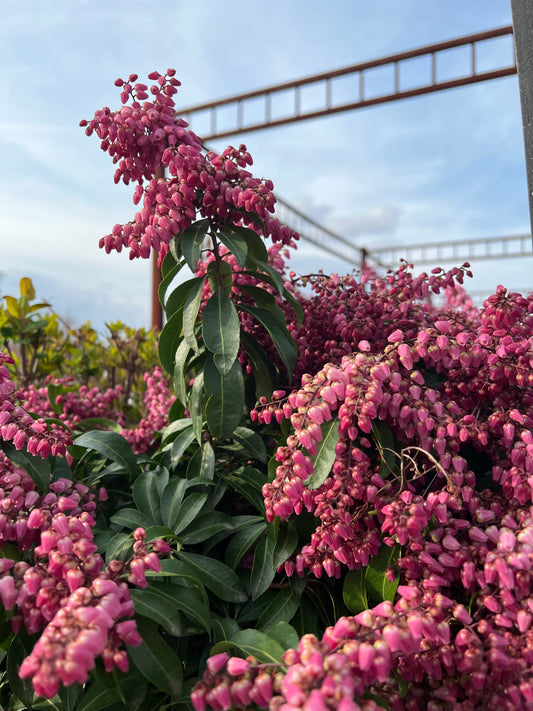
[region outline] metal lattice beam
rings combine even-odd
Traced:
[[[381,263],[392,265],[398,262],[401,258],[413,263],[417,266],[430,264],[437,265],[441,262],[452,262],[456,264],[465,261],[471,261],[490,260],[506,258],[533,257],[531,234],[522,235],[486,238],[465,239],[460,241],[440,242],[382,247],[370,249],[368,253],[368,259],[372,260],[377,259]]]
[[[292,81],[182,109],[180,113],[203,138],[207,140],[263,129],[397,100],[516,74],[517,70],[512,49],[512,25],[419,48]],[[478,71],[478,50],[481,43],[486,43],[502,37],[509,37],[511,62],[506,66],[484,71]],[[429,77],[414,87],[407,86],[402,73],[408,61],[416,58],[426,58]],[[464,65],[454,78],[441,78],[446,51],[466,46],[468,51]],[[369,84],[370,72],[379,68],[389,69],[389,89],[375,94]],[[352,77],[354,81],[352,94],[348,100],[336,101],[334,97],[335,82],[342,77]],[[322,92],[323,100],[319,108],[305,109],[302,91],[307,88],[316,89]],[[276,111],[275,102],[289,99],[290,108],[282,116]],[[209,129],[202,131],[195,126],[202,115],[209,117]],[[262,118],[247,119],[246,114],[252,106],[262,113]],[[223,111],[227,125],[222,126],[220,118]]]

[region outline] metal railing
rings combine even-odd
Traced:
[[[178,111],[205,140],[243,133],[379,104],[511,75],[517,73],[512,41],[512,25],[430,45],[365,62],[201,104],[182,109]],[[478,50],[481,43],[487,43],[502,37],[509,37],[511,62],[507,65],[485,70],[479,70]],[[408,60],[426,57],[429,80],[422,80],[415,86],[409,86],[404,77]],[[443,78],[442,73],[446,66],[445,52],[461,47],[467,47],[466,61],[462,58],[463,67],[450,78]],[[370,72],[379,68],[389,69],[389,89],[375,93],[369,84]],[[346,100],[336,101],[335,96],[336,82],[342,77],[352,77],[354,81],[350,97]],[[318,107],[306,108],[303,91],[308,88],[322,92],[322,101]],[[206,131],[196,127],[195,123],[202,114],[209,119]],[[289,107],[283,115],[276,107],[276,101],[288,103]],[[262,118],[247,118],[246,113],[254,109],[262,114]],[[220,117],[223,111],[226,125],[221,125]]]

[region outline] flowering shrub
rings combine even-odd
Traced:
[[[159,366],[139,355],[141,343],[123,327],[112,336],[104,376],[121,366],[126,379],[88,382],[91,362],[77,357],[83,338],[72,347],[71,369],[21,383],[15,333],[23,339],[34,327],[30,283],[21,281],[21,299],[7,298],[2,335],[12,355],[0,353],[0,544],[1,648],[7,650],[0,702],[7,709],[39,707],[38,694],[60,710],[174,708],[191,702],[197,711],[239,708],[358,710],[533,709],[533,298],[499,289],[478,310],[462,288],[470,265],[415,276],[407,263],[388,273],[297,277],[284,264],[297,236],[274,220],[273,185],[250,174],[251,158],[245,146],[204,153],[200,141],[174,113],[175,71],[150,74],[154,86],[120,80],[122,108],[104,109],[83,124],[118,165],[114,180],[135,183],[134,202],[143,205],[130,223],[118,225],[100,243],[105,250],[128,248],[132,258],[158,253],[162,271],[159,293],[167,318],[159,340]]]

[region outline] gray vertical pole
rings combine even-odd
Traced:
[[[529,205],[530,209],[530,221],[533,235],[533,2],[529,0],[511,0],[512,19],[521,104],[525,150]]]

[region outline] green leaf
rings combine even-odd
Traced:
[[[230,639],[230,643],[236,646],[247,656],[251,655],[263,663],[279,663],[284,650],[277,640],[271,638],[266,634],[257,630],[251,629],[247,629],[237,633]]]
[[[185,301],[183,311],[183,330],[184,338],[195,353],[199,353],[195,332],[196,322],[201,303],[204,281],[204,277],[198,277],[195,284],[191,286],[189,293]]]
[[[133,498],[135,503],[139,510],[147,516],[152,523],[157,524],[161,524],[160,500],[161,496],[160,485],[157,475],[152,472],[146,472],[138,477],[134,483],[132,489]]]
[[[194,453],[189,462],[186,473],[187,479],[199,478],[212,480],[214,476],[215,464],[215,457],[213,449],[209,441],[205,441],[200,449],[199,449]]]
[[[203,493],[194,493],[185,498],[179,510],[177,520],[174,529],[175,533],[178,534],[187,528],[196,517],[206,502],[208,494]]]
[[[255,383],[255,394],[258,401],[261,396],[270,396],[275,388],[276,378],[276,372],[264,349],[248,334],[242,330],[241,335],[241,346],[246,353],[250,362]]]
[[[173,530],[176,523],[179,512],[186,488],[187,480],[180,478],[172,478],[165,488],[161,496],[160,506],[161,512],[161,518],[164,525]]]
[[[171,468],[176,468],[185,452],[195,439],[195,435],[193,426],[191,421],[191,426],[181,431],[172,444],[171,451]]]
[[[225,375],[229,373],[237,358],[240,345],[240,331],[239,318],[233,302],[224,291],[218,290],[211,297],[207,303],[204,311],[202,325],[202,332],[205,346],[214,356],[214,362],[221,375]]]
[[[244,406],[244,381],[240,363],[237,359],[226,375],[221,375],[219,370],[214,367],[212,359],[207,357],[204,369],[204,386],[209,395],[206,406],[207,425],[213,437],[220,439],[230,436],[238,425],[242,417]]]
[[[244,427],[236,427],[233,433],[233,439],[241,445],[244,450],[247,457],[255,459],[262,463],[267,463],[267,454],[265,445],[259,434],[248,428]]]
[[[224,244],[235,257],[240,267],[244,267],[246,261],[248,250],[247,242],[243,235],[239,233],[239,231],[230,232],[226,230],[223,230],[216,235],[219,240]]]
[[[262,271],[268,275],[272,279],[279,294],[282,295],[284,287],[282,275],[266,261],[260,260],[250,255],[247,261],[247,266],[249,265],[257,271]]]
[[[377,604],[385,600],[393,601],[395,596],[399,581],[398,575],[393,582],[386,577],[386,568],[393,567],[400,555],[401,547],[397,545],[390,547],[382,543],[378,554],[371,558],[366,569],[365,576],[365,580],[368,597],[371,601]]]
[[[74,683],[69,686],[60,688],[58,694],[59,697],[63,706],[63,711],[75,711],[77,702],[80,694],[81,689],[81,685],[78,683]]]
[[[33,645],[28,636],[23,632],[15,635],[11,643],[7,657],[7,678],[12,692],[28,709],[32,708],[34,696],[34,690],[30,679],[21,679],[19,673],[20,667],[23,661],[31,652]]]
[[[273,554],[273,566],[276,569],[286,561],[292,554],[296,548],[298,541],[298,536],[294,522],[290,520],[281,524],[276,541]]]
[[[149,583],[146,588],[141,589],[133,588],[129,591],[135,607],[135,612],[156,622],[164,628],[171,635],[178,637],[183,635],[183,625],[180,614],[177,608],[175,597],[178,591],[172,583]]]
[[[304,318],[304,311],[302,306],[300,302],[290,291],[285,288],[283,290],[283,296],[289,304],[293,310],[295,314],[297,321],[298,328],[302,325]]]
[[[1,442],[1,448],[9,459],[17,466],[23,468],[30,476],[41,492],[47,493],[50,487],[51,475],[50,464],[48,460],[44,460],[38,455],[34,456],[23,450],[17,450],[10,442]]]
[[[161,364],[170,375],[174,375],[176,353],[182,341],[182,330],[183,310],[181,309],[174,313],[169,317],[160,334],[158,351]]]
[[[100,711],[108,708],[120,700],[121,696],[121,690],[116,684],[111,686],[112,680],[99,677],[96,680],[82,697],[75,711]]]
[[[212,620],[212,638],[214,643],[228,640],[240,630],[239,626],[234,619],[227,617],[220,617],[213,615]]]
[[[151,621],[139,617],[137,624],[143,643],[136,647],[129,648],[129,654],[140,672],[158,689],[174,698],[178,697],[181,693],[183,672],[182,663],[170,646],[164,641],[157,631],[156,625]]]
[[[183,232],[181,236],[181,250],[184,258],[192,272],[195,272],[201,253],[203,244],[209,228],[209,222],[206,218],[197,221]]]
[[[261,522],[250,525],[236,533],[232,538],[227,547],[225,555],[225,563],[235,570],[238,566],[240,562],[256,541],[266,530],[266,523],[262,520]]]
[[[192,553],[186,553],[183,551],[179,551],[178,556],[181,561],[185,563],[191,574],[197,577],[203,584],[220,598],[228,602],[243,602],[247,600],[248,596],[239,578],[234,571],[226,565],[212,558]]]
[[[286,587],[279,591],[261,615],[257,623],[257,628],[265,632],[271,633],[271,628],[283,622],[288,623],[294,616],[300,604],[300,598],[293,593],[290,587]]]
[[[245,466],[234,470],[228,474],[221,474],[225,481],[235,490],[247,499],[259,512],[264,513],[264,503],[262,495],[262,487],[266,482],[266,478],[264,474],[253,467]]]
[[[289,375],[292,375],[296,362],[298,354],[298,349],[296,343],[293,338],[285,327],[281,326],[268,310],[241,304],[240,307],[252,315],[268,332],[279,355],[286,368]]]
[[[378,448],[381,459],[380,475],[383,479],[387,479],[397,470],[400,459],[396,451],[396,442],[393,434],[388,425],[383,421],[376,419],[372,420],[372,432]]]
[[[268,262],[268,252],[263,238],[255,231],[249,228],[240,226],[236,226],[234,229],[245,241],[247,246],[247,250],[254,259],[264,262]],[[264,231],[264,223],[260,220],[262,228]]]
[[[147,528],[152,522],[149,516],[136,509],[130,508],[125,508],[120,510],[109,519],[115,524],[132,530],[138,527]]]
[[[105,546],[105,557],[107,562],[115,559],[122,561],[130,557],[133,543],[132,537],[128,533],[121,532],[113,536]]]
[[[275,576],[275,569],[273,566],[273,556],[274,544],[272,540],[269,536],[264,536],[259,542],[255,550],[250,580],[252,600],[256,600],[264,592],[269,588]]]
[[[336,417],[328,422],[324,422],[321,427],[322,435],[322,439],[317,445],[317,454],[311,458],[313,463],[313,472],[309,478],[303,484],[310,489],[317,489],[323,484],[329,475],[335,460],[335,450],[339,437],[338,431],[339,419]]]
[[[74,440],[75,445],[96,451],[108,459],[121,465],[132,476],[136,476],[139,470],[136,458],[129,444],[125,438],[114,432],[95,430],[81,435]]]
[[[190,414],[193,425],[193,432],[197,441],[200,446],[202,441],[203,421],[203,412],[202,408],[204,385],[204,376],[203,371],[196,374],[191,392],[190,405]]]
[[[225,513],[214,511],[209,511],[197,517],[194,522],[180,536],[184,545],[190,545],[202,542],[220,533],[224,532],[228,535],[233,532],[233,527],[230,517]]]
[[[161,271],[162,273],[162,278],[158,287],[158,296],[160,304],[163,306],[167,289],[184,265],[184,262],[176,263],[169,252],[164,259]]]
[[[280,621],[267,630],[270,637],[278,641],[284,650],[292,648],[293,649],[297,649],[299,644],[299,635],[295,629],[285,621]]]
[[[175,360],[173,372],[174,382],[174,389],[180,402],[186,407],[188,403],[187,400],[187,384],[185,379],[187,374],[188,357],[191,349],[188,343],[183,339],[179,344],[175,353]]]
[[[179,433],[186,429],[190,428],[192,425],[192,420],[188,417],[186,418],[182,418],[175,420],[168,425],[162,432],[162,444],[165,445],[169,442],[174,440]]]
[[[239,289],[240,289],[250,295],[253,299],[256,306],[269,311],[276,320],[283,328],[287,328],[287,321],[284,313],[278,305],[277,305],[275,296],[263,288],[252,285],[239,285]]]
[[[348,609],[352,614],[356,614],[368,608],[368,601],[366,591],[365,572],[364,568],[348,571],[345,577],[343,585],[343,597],[344,603]]]

